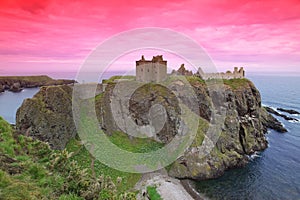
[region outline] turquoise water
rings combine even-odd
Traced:
[[[269,143],[269,148],[262,152],[244,168],[230,170],[225,173],[225,175],[217,179],[198,182],[196,186],[197,191],[204,194],[211,199],[254,199],[262,200],[285,199],[287,200],[300,199],[300,123],[290,122],[278,117],[277,117],[284,125],[288,129],[288,133],[283,134],[270,130],[267,136]],[[300,77],[260,76],[259,75],[247,77],[254,82],[261,94],[263,104],[276,108],[280,107],[294,109],[300,111]],[[293,115],[294,118],[300,118],[298,115]]]

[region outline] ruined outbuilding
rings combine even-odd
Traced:
[[[232,73],[230,70],[226,71],[226,73],[223,72],[219,73],[204,73],[202,69],[200,67],[198,70],[196,74],[195,75],[200,77],[204,80],[211,79],[231,79],[244,78],[245,76],[245,72],[242,66],[239,70],[238,67],[234,67],[234,71]]]

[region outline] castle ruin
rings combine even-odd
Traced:
[[[137,61],[136,62],[136,81],[147,82],[159,82],[164,81],[167,77],[167,61],[163,60],[163,56],[161,55],[153,56],[152,60],[145,60],[144,56],[142,55],[141,59]],[[229,69],[225,74],[224,72],[218,73],[206,73],[199,67],[198,71],[194,74],[190,71],[185,68],[184,64],[182,64],[178,70],[173,70],[171,74],[172,75],[194,76],[198,76],[204,80],[213,79],[235,79],[244,78],[245,76],[245,72],[242,66],[239,70],[238,67],[234,67],[234,71],[232,73]]]
[[[200,67],[198,70],[196,74],[194,75],[198,76],[204,80],[213,79],[233,79],[244,78],[245,76],[245,72],[242,66],[238,71],[238,67],[234,67],[234,71],[232,72],[228,70],[225,74],[224,72],[218,73],[204,73],[202,69]]]
[[[153,56],[152,60],[145,60],[144,56],[142,55],[141,59],[137,61],[136,62],[136,79],[137,81],[148,82],[160,82],[166,79],[167,75],[167,61],[163,60],[163,59],[162,55]]]

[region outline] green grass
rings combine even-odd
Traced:
[[[185,76],[186,78],[189,82],[190,83],[193,85],[196,84],[200,84],[198,83],[202,84],[206,84],[204,80],[199,77],[195,76]]]
[[[160,143],[148,138],[141,138],[133,137],[131,140],[128,135],[124,133],[119,131],[115,131],[111,136],[109,136],[110,141],[119,147],[127,151],[133,152],[136,153],[144,153],[152,151],[155,151],[164,146],[162,143]]]
[[[214,79],[204,80],[199,77],[195,76],[185,76],[185,77],[192,85],[203,84],[211,85],[216,84],[223,84],[228,86],[232,88],[232,89],[236,89],[244,87],[248,85],[251,83],[248,79],[244,78],[226,79]],[[174,79],[173,77],[172,81]]]
[[[65,194],[61,195],[58,199],[59,200],[85,200],[83,198],[76,196],[78,195],[72,194]]]
[[[225,79],[223,80],[224,84],[230,86],[232,89],[236,89],[245,87],[249,85],[250,81],[247,79],[245,78],[241,78],[243,79],[227,79],[229,80]]]
[[[209,126],[209,122],[208,122],[205,120],[201,118],[199,118],[199,122],[197,132],[193,142],[191,145],[191,147],[197,147],[201,146],[202,143],[204,139],[206,132],[207,131]]]
[[[143,153],[147,152],[154,151],[164,146],[162,144],[150,139],[136,138],[130,139],[128,135],[122,132],[115,131],[112,135],[108,137],[110,141],[119,147],[127,151],[138,153]],[[122,178],[122,184],[117,185],[117,188],[120,193],[127,191],[134,187],[134,185],[141,179],[141,174],[123,172],[109,167],[103,164],[96,159],[94,162],[94,171],[97,176],[104,174],[110,175],[113,181],[117,182],[118,177]],[[75,152],[71,159],[77,161],[82,168],[88,169],[88,173],[92,173],[91,163],[94,158],[82,144],[78,138],[74,138],[67,144],[66,149],[70,152]]]
[[[106,80],[103,80],[103,83],[114,83],[116,80],[121,79],[135,80],[135,76],[125,75],[126,76],[121,76],[117,75],[119,76],[113,76]]]
[[[162,199],[159,193],[157,192],[156,187],[152,186],[148,186],[147,188],[147,192],[149,196],[150,200],[162,200]]]
[[[19,148],[18,147],[15,142],[15,141],[12,136],[12,128],[1,116],[0,118],[0,141],[6,141],[4,142],[0,142],[0,152],[4,152],[9,155],[12,156],[14,155],[15,148]]]
[[[12,176],[1,170],[0,171],[0,198],[3,199],[13,199],[17,200],[30,199],[41,199],[45,190],[40,187],[38,187],[36,183],[29,178],[29,179],[25,180],[21,180],[16,177]]]
[[[101,93],[99,94],[95,97],[95,102],[99,101],[99,99],[100,101],[102,97],[103,99],[104,93]]]
[[[140,180],[141,176],[140,174],[135,174],[123,172],[109,167],[103,164],[97,160],[95,160],[94,164],[94,168],[96,176],[98,176],[102,174],[105,174],[110,176],[114,182],[117,182],[118,177],[122,178],[122,183],[117,185],[117,188],[120,193],[127,191],[132,189],[136,183]],[[72,139],[67,145],[66,149],[70,152],[74,152],[74,156],[72,156],[71,160],[73,160],[77,161],[82,168],[84,168],[88,169],[88,173],[92,174],[92,170],[91,165],[93,157],[88,151],[80,142],[78,139]]]
[[[92,177],[91,163],[93,158],[77,139],[70,140],[67,149],[76,153],[72,154],[66,153],[72,157],[68,158],[63,158],[64,152],[50,150],[48,145],[44,143],[22,135],[17,135],[9,124],[0,117],[0,157],[1,161],[0,166],[0,199],[61,199],[72,199],[76,200],[83,199],[80,191],[85,191],[89,190],[93,192],[94,185],[87,188],[86,184],[94,184],[93,180],[100,180]],[[109,183],[109,179],[107,175],[111,176],[111,180],[116,184],[116,190],[108,188],[100,190],[102,197],[107,196],[115,198],[131,189],[137,182],[141,176],[140,174],[132,174],[118,171],[110,168],[95,160],[94,168],[97,177],[103,176]],[[116,181],[120,176],[122,180],[118,184]],[[126,193],[132,195],[134,200],[134,194]],[[7,162],[6,158],[10,159]],[[97,195],[98,193],[93,193]]]

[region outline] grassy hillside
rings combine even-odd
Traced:
[[[6,199],[4,200],[15,199],[59,199],[63,200],[68,199],[135,199],[135,193],[124,193],[139,179],[139,175],[134,176],[113,170],[96,161],[91,169],[92,158],[86,150],[82,148],[79,141],[74,139],[68,145],[67,150],[59,151],[50,150],[49,146],[44,143],[25,136],[16,134],[11,126],[0,117],[0,199]],[[103,175],[101,174],[108,174],[113,177]],[[74,151],[74,153],[69,153],[69,151]]]

